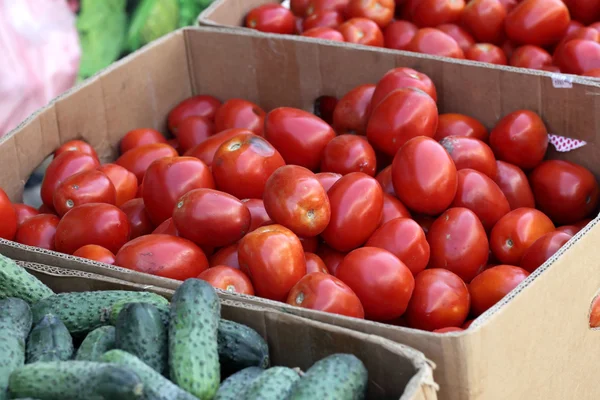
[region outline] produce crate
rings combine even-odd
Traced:
[[[254,329],[267,340],[272,364],[291,367],[298,367],[305,371],[318,360],[335,353],[352,353],[363,361],[369,373],[368,399],[435,400],[437,387],[432,376],[433,364],[420,352],[408,347],[377,336],[362,333],[252,305],[229,300],[222,300],[222,314],[223,318],[244,324]],[[120,290],[151,291],[170,298],[172,291],[154,287],[150,287],[103,276],[33,263],[18,262],[56,292],[111,290]]]
[[[491,128],[500,117],[518,109],[530,109],[539,113],[553,133],[584,140],[588,145],[568,153],[551,153],[551,157],[576,160],[600,177],[600,152],[597,148],[600,120],[600,84],[573,77],[573,82],[557,82],[548,75],[533,71],[477,65],[463,61],[444,61],[430,56],[348,45],[344,46],[306,40],[301,37],[269,35],[248,31],[204,28],[178,31],[132,55],[72,90],[36,114],[0,141],[0,184],[14,200],[18,200],[28,176],[43,159],[62,143],[78,138],[89,141],[104,161],[115,159],[119,140],[130,129],[146,126],[166,131],[165,115],[180,101],[194,94],[207,93],[224,99],[238,97],[254,101],[267,110],[280,106],[290,106],[312,110],[314,100],[322,95],[341,96],[356,85],[376,82],[389,69],[399,66],[411,67],[429,75],[437,85],[440,111],[470,114]],[[437,364],[436,377],[442,399],[598,399],[595,370],[589,356],[600,352],[600,332],[588,329],[589,306],[599,288],[600,230],[594,221],[543,267],[534,273],[498,305],[479,318],[468,331],[443,335],[298,309],[260,299],[223,294],[224,298],[259,304],[391,339],[422,351]],[[137,283],[171,289],[177,286],[177,281],[158,278],[1,240],[0,252],[12,258],[100,274]]]

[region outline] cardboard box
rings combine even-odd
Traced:
[[[541,114],[551,132],[588,141],[587,145],[575,151],[550,156],[574,160],[589,168],[600,178],[600,129],[600,85],[574,77],[572,82],[556,82],[549,74],[479,65],[465,61],[443,61],[431,56],[403,53],[349,45],[342,46],[305,40],[301,37],[262,34],[248,31],[204,28],[178,31],[123,60],[53,102],[0,141],[0,185],[16,201],[30,172],[60,144],[80,137],[94,145],[103,161],[115,159],[119,140],[129,129],[151,126],[166,132],[165,116],[179,101],[194,94],[207,93],[223,98],[240,97],[256,102],[268,110],[278,106],[290,106],[311,110],[315,99],[322,95],[341,96],[356,85],[376,82],[388,70],[397,66],[412,67],[429,75],[437,85],[440,111],[470,114],[491,128],[500,117],[518,109],[531,109]],[[442,399],[595,399],[599,397],[592,354],[600,354],[600,332],[588,329],[590,303],[600,287],[600,230],[595,221],[544,267],[535,273],[499,305],[484,315],[466,332],[442,335],[303,310],[255,298],[243,300],[371,334],[377,334],[420,350],[437,364],[436,377]],[[173,289],[177,282],[78,259],[1,240],[0,252],[12,258],[97,273],[146,285]],[[225,299],[243,299],[238,296],[224,295]]]
[[[367,399],[433,400],[437,399],[436,392],[437,386],[433,380],[432,373],[433,364],[420,352],[408,347],[377,336],[362,333],[251,305],[229,300],[222,300],[222,314],[223,318],[244,324],[254,329],[267,340],[272,364],[300,368],[305,371],[318,360],[335,353],[352,353],[363,361],[369,373],[369,382]],[[133,283],[105,277],[98,275],[38,264],[18,262],[56,292],[110,290],[150,290],[169,298],[173,292],[158,288],[150,288]]]
[[[197,20],[198,24],[202,26],[219,27],[232,27],[250,30],[250,28],[244,27],[245,17],[252,9],[265,4],[274,3],[285,3],[285,1],[279,0],[216,0],[200,14]]]

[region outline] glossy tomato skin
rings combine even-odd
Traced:
[[[317,13],[313,14],[303,20],[302,25],[303,31],[309,31],[315,28],[331,28],[335,29],[344,22],[343,16],[339,13],[335,11],[330,10]],[[338,32],[342,38],[343,41],[343,35]]]
[[[412,39],[418,30],[417,26],[411,22],[400,20],[391,22],[386,28],[384,32],[384,44],[386,48],[401,50],[405,50]]]
[[[155,227],[147,212],[143,199],[136,198],[129,201],[119,207],[127,216],[130,224],[131,232],[130,239],[149,234],[154,231]]]
[[[240,129],[247,129],[257,135],[262,136],[265,117],[265,111],[256,104],[246,100],[240,99],[230,99],[221,105],[217,110],[215,117],[215,124],[216,132],[221,132],[227,129],[239,128]]]
[[[55,238],[58,224],[60,220],[57,216],[50,214],[39,214],[23,223],[17,230],[14,240],[18,243],[50,250],[55,250]]]
[[[420,0],[414,2],[415,6],[411,9],[412,20],[418,27],[435,27],[442,24],[453,23],[457,22],[460,18],[465,6],[465,0],[459,0],[454,1],[445,0]]]
[[[238,244],[236,243],[225,247],[223,247],[220,249],[210,257],[209,262],[210,267],[215,267],[221,265],[228,266],[236,269],[240,269],[238,258]]]
[[[342,176],[341,174],[329,172],[320,172],[315,175],[327,193],[329,190]]]
[[[427,237],[430,247],[430,253],[429,268],[443,268],[453,272],[466,282],[470,282],[487,263],[489,254],[489,242],[484,228],[477,216],[470,210],[460,207],[455,207],[448,210],[437,218],[429,230]]]
[[[490,247],[495,257],[502,263],[512,265],[520,265],[522,258],[525,253],[534,242],[545,234],[554,231],[555,227],[551,220],[544,214],[536,209],[526,208],[520,208],[510,212],[500,219],[494,227],[490,236]]]
[[[534,196],[527,177],[521,168],[515,165],[501,161],[496,161],[497,169],[497,173],[494,180],[505,195],[512,210],[523,207],[534,208],[535,204]]]
[[[13,240],[17,229],[17,213],[10,200],[4,191],[0,187],[0,221],[3,221],[0,224],[0,238],[9,240]]]
[[[592,221],[593,220],[588,218],[580,221],[572,225],[568,225],[557,228],[557,231],[564,232],[572,236],[574,236],[578,233]]]
[[[48,207],[53,210],[53,196],[56,189],[65,179],[77,173],[96,169],[99,165],[98,159],[87,154],[77,151],[67,151],[54,158],[47,168],[41,187],[41,197],[44,204]]]
[[[343,134],[332,139],[324,149],[323,157],[321,163],[321,171],[338,173],[344,175],[353,172],[362,172],[371,176],[375,176],[377,165],[376,155],[374,149],[364,137],[350,134]]]
[[[264,4],[251,10],[246,17],[245,22],[246,27],[259,30],[263,32],[285,34],[293,34],[295,31],[295,19],[293,13],[286,8],[278,4]]]
[[[402,203],[402,202],[392,195],[384,193],[383,202],[383,209],[382,218],[379,226],[380,226],[394,219],[399,218],[410,218],[411,216],[409,211]]]
[[[376,179],[380,184],[384,192],[393,196],[396,196],[394,189],[392,179],[392,166],[390,165],[382,170],[377,174]]]
[[[569,234],[558,230],[556,231],[547,233],[535,241],[524,254],[520,264],[521,267],[530,273],[534,271],[549,259],[565,244],[573,237]]]
[[[471,311],[474,317],[479,316],[492,307],[497,303],[529,276],[528,272],[519,267],[508,265],[499,265],[484,271],[472,280],[469,286],[469,290],[471,297]]]
[[[16,214],[16,223],[18,227],[24,223],[28,219],[41,213],[38,210],[28,205],[20,203],[12,204]],[[10,217],[10,209],[6,207],[9,215],[6,219],[0,216],[0,220],[2,220],[4,226]],[[1,201],[6,199],[0,199],[0,208],[3,208],[4,205]],[[0,237],[3,237],[1,233]],[[2,195],[0,193],[0,198]]]
[[[268,214],[275,223],[285,226],[299,236],[306,237],[316,236],[325,230],[330,221],[331,215],[331,207],[327,193],[314,174],[309,170],[303,167],[293,165],[289,165],[277,169],[268,180],[265,187],[263,200],[265,208]]]
[[[285,301],[291,289],[306,273],[306,264],[302,244],[296,235],[288,229],[280,225],[275,224],[258,228],[254,231],[249,233],[240,240],[238,250],[238,258],[241,270],[249,276],[254,286],[255,291],[258,296],[277,301]]]
[[[334,249],[343,253],[354,249],[365,243],[378,226],[382,216],[383,206],[383,192],[380,185],[374,178],[360,172],[356,172],[344,176],[332,186],[328,193],[331,209],[331,216],[330,223],[321,235],[325,242]]]
[[[179,233],[174,223],[172,218],[169,218],[162,223],[158,226],[155,229],[152,233],[155,234],[163,234],[175,236],[179,236]]]
[[[364,246],[381,248],[389,251],[401,260],[409,269],[414,276],[425,269],[428,264],[430,256],[430,247],[423,229],[413,220],[409,218],[397,218],[387,222],[377,229]]]
[[[63,144],[57,149],[56,149],[54,153],[54,157],[58,157],[61,154],[68,151],[78,151],[91,156],[98,159],[98,155],[91,145],[84,141],[80,140],[72,140]]]
[[[552,56],[545,50],[539,46],[529,45],[524,45],[515,49],[510,57],[510,65],[516,67],[538,69],[552,65]]]
[[[486,43],[499,44],[502,42],[504,35],[504,23],[507,15],[507,11],[500,1],[496,0],[471,0],[466,6],[461,17],[461,24],[469,31],[470,31],[478,42]]]
[[[78,249],[73,253],[73,256],[78,257],[84,258],[90,260],[107,264],[112,265],[115,263],[115,255],[107,249],[101,246],[95,245],[85,245]]]
[[[325,147],[336,135],[334,131],[326,122],[312,114],[302,110],[288,107],[280,107],[269,112],[265,120],[265,138],[279,151],[286,163],[298,165],[316,171],[319,167]]]
[[[254,290],[250,280],[241,270],[225,265],[219,265],[207,269],[198,275],[198,279],[206,281],[216,288],[229,292],[253,296],[254,294]]]
[[[326,244],[321,244],[318,249],[316,254],[322,259],[326,266],[330,274],[335,276],[338,268],[340,264],[343,260],[347,253],[339,252],[333,249]]]
[[[98,171],[103,172],[111,181],[115,189],[115,205],[119,207],[126,202],[136,197],[138,186],[138,182],[136,177],[133,173],[118,165],[114,164],[105,164],[98,167]]]
[[[357,87],[345,94],[336,105],[333,116],[333,127],[338,134],[346,134],[365,135],[368,119],[368,111],[376,86],[372,84],[365,84]]]
[[[303,32],[301,36],[310,37],[324,39],[334,41],[343,42],[345,41],[343,35],[338,31],[336,29],[324,27],[317,27]]]
[[[266,225],[270,225],[274,223],[270,216],[268,214],[265,208],[264,203],[262,199],[243,199],[242,202],[249,209],[251,216],[251,222],[249,232],[253,231],[259,227]]]
[[[554,62],[563,72],[582,75],[594,70],[600,68],[600,43],[590,40],[576,39],[568,42],[559,48],[554,56]]]
[[[342,14],[344,14],[349,4],[350,0],[309,0],[307,11],[308,15],[325,11],[332,10],[336,11]]]
[[[418,89],[426,93],[435,101],[437,101],[437,93],[436,88],[432,80],[425,74],[417,71],[411,68],[400,67],[391,70],[386,73],[377,84],[374,92],[372,96],[371,104],[369,114],[373,110],[392,92],[398,89],[411,88]]]
[[[461,170],[469,168],[476,170],[484,174],[493,179],[497,173],[497,166],[495,157],[493,152],[489,146],[480,140],[470,137],[452,136],[448,136],[440,140],[440,144],[444,147],[451,157],[455,164],[457,170]]]
[[[471,34],[466,30],[460,26],[456,24],[441,24],[435,28],[445,33],[454,39],[462,50],[464,52],[475,44],[475,40]]]
[[[495,154],[497,159],[511,163],[527,170],[535,168],[544,158],[548,145],[548,133],[544,124],[539,115],[532,111],[526,110],[518,110],[507,115],[499,121],[491,132],[490,137],[490,145]]]
[[[246,129],[241,129],[236,128],[232,129],[228,129],[218,133],[210,137],[206,140],[194,147],[184,153],[184,156],[188,156],[198,158],[208,166],[211,167],[214,159],[214,156],[219,147],[225,142],[238,135],[245,134],[252,134],[252,132]]]
[[[290,3],[290,8],[294,15],[295,15],[302,18],[307,16],[307,11],[309,4],[310,0],[291,0]]]
[[[268,142],[262,137],[252,134],[240,134],[223,143],[216,151],[212,166],[212,171],[217,187],[221,190],[239,198],[262,198],[266,182],[277,169],[286,164],[280,153]]]
[[[334,276],[320,272],[314,272],[306,275],[291,289],[287,299],[287,303],[294,306],[336,314],[357,318],[364,319],[364,309],[358,297],[350,287]]]
[[[70,254],[81,247],[88,244],[95,244],[106,248],[113,253],[117,252],[129,239],[131,231],[130,225],[126,214],[114,205],[99,203],[88,203],[76,207],[67,212],[60,221],[57,227],[55,242],[55,247],[57,251]]]
[[[488,130],[476,119],[463,114],[449,113],[439,115],[437,129],[434,138],[439,141],[449,136],[467,137],[477,139],[485,143],[488,143]]]
[[[115,204],[116,200],[116,190],[112,182],[107,175],[98,170],[91,170],[78,173],[67,178],[55,189],[53,197],[53,206],[60,217],[71,209],[79,205],[89,203],[100,203]]]
[[[395,11],[395,4],[394,0],[350,0],[345,11],[346,18],[367,18],[375,22],[382,29],[388,26],[392,21]]]
[[[197,277],[201,273],[208,268],[208,261],[203,251],[192,242],[183,238],[169,235],[157,234],[150,234],[133,239],[124,245],[116,255],[115,265],[125,268],[161,277],[179,280],[184,280]]]
[[[600,296],[596,296],[592,303],[590,311],[590,315],[589,324],[590,328],[596,328],[600,327]]]
[[[360,300],[364,308],[366,318],[377,321],[387,321],[395,319],[404,314],[414,289],[414,277],[406,265],[390,252],[383,249],[372,247],[362,247],[351,252],[344,258],[335,275],[353,290]]]
[[[470,295],[467,286],[459,276],[445,269],[427,269],[415,276],[415,288],[406,312],[405,317],[410,327],[430,331],[451,327],[461,326],[468,317],[470,305]]]
[[[377,47],[384,47],[384,38],[383,33],[377,24],[372,20],[365,18],[353,18],[348,20],[338,27],[338,29],[342,34],[346,42],[372,46]]]
[[[407,47],[407,50],[415,52],[434,55],[451,58],[464,59],[464,52],[453,38],[440,30],[433,28],[421,28],[415,35]]]
[[[504,27],[508,38],[517,43],[545,46],[551,45],[557,43],[565,33],[568,27],[570,20],[568,9],[561,0],[523,0],[506,16]]]
[[[201,143],[216,133],[215,126],[212,120],[210,120],[204,117],[192,116],[183,120],[179,125],[177,138],[179,145],[179,152],[184,153]]]
[[[127,132],[121,140],[120,145],[120,154],[123,154],[132,149],[138,147],[149,144],[162,143],[166,144],[167,140],[164,135],[160,132],[154,129],[150,128],[139,128]]]
[[[161,158],[168,157],[177,157],[179,154],[174,148],[167,144],[161,143],[155,143],[141,146],[135,148],[120,156],[115,162],[115,164],[122,166],[134,174],[138,180],[141,185],[145,173],[149,166],[155,161]]]
[[[456,168],[450,156],[442,146],[431,138],[421,136],[410,140],[397,152],[392,165],[392,180],[396,194],[403,204],[413,212],[429,215],[438,215],[450,206],[455,196],[458,182]]]
[[[146,170],[142,192],[143,201],[151,221],[157,226],[172,216],[177,203],[182,196],[193,189],[205,188],[214,189],[215,183],[210,170],[202,161],[192,157],[164,157],[153,162]]]
[[[535,199],[537,208],[546,214],[557,224],[571,224],[588,217],[597,211],[599,200],[600,189],[595,177],[587,168],[571,162],[559,160],[550,160],[542,163],[531,172],[529,179]]]
[[[168,116],[168,129],[176,136],[178,131],[178,126],[185,118],[192,116],[196,116],[208,118],[210,120],[214,120],[217,109],[221,106],[221,101],[212,96],[206,95],[197,95],[184,100],[171,110]]]
[[[507,65],[507,58],[505,54],[501,48],[495,45],[487,43],[477,43],[465,51],[465,58],[469,60],[477,61],[487,63],[501,65]]]
[[[322,273],[329,274],[329,272],[323,260],[317,255],[313,253],[307,252],[305,250],[305,255],[307,275],[314,272],[318,272]]]

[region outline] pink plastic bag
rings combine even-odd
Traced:
[[[74,15],[70,10],[68,2],[64,0],[0,0],[0,65],[0,137],[14,128],[32,113],[72,86],[76,79],[79,66],[80,51]]]

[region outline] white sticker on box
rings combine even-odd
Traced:
[[[553,73],[551,77],[552,81],[553,87],[558,88],[572,88],[573,77],[569,75],[558,73]]]

